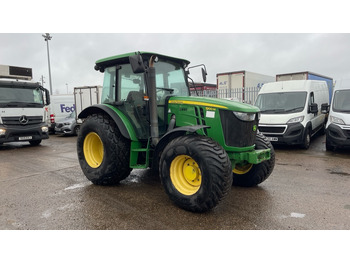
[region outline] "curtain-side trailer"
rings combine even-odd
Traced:
[[[280,74],[276,75],[276,81],[298,80],[317,80],[324,81],[327,83],[329,94],[329,103],[330,105],[333,91],[333,78],[325,76],[315,73],[308,71],[303,71],[305,72],[300,72],[290,73]]]

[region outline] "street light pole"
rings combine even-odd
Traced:
[[[50,91],[51,96],[53,93],[52,89],[51,72],[50,63],[49,46],[49,40],[53,39],[52,38],[49,33],[48,33],[41,35],[45,38],[44,39],[47,43],[47,47],[48,61],[49,75]]]

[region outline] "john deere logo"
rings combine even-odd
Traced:
[[[255,125],[254,124],[253,129],[254,132],[257,131],[257,126]]]

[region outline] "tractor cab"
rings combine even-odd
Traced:
[[[117,57],[113,57],[97,61],[96,64],[96,69],[104,72],[104,78],[102,96],[102,103],[111,105],[116,107],[125,114],[135,130],[138,139],[148,139],[150,135],[150,113],[149,102],[152,95],[149,87],[148,74],[145,70],[134,70],[131,63],[129,61],[129,57],[134,54],[125,54]],[[156,95],[155,99],[157,108],[159,135],[163,135],[166,131],[167,125],[167,101],[172,96],[189,96],[189,90],[187,80],[187,75],[185,69],[189,62],[185,60],[169,57],[157,54],[157,58],[154,62],[156,87]],[[142,53],[143,60],[141,62],[144,69],[148,68],[151,54],[147,53]]]

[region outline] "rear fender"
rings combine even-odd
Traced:
[[[134,141],[138,141],[135,131],[132,126],[130,122],[122,112],[116,108],[112,106],[103,104],[95,104],[97,105],[90,106],[84,109],[78,116],[79,119],[84,119],[88,117],[89,115],[102,113],[106,114],[111,117],[111,118],[116,124],[122,135],[126,138]]]

